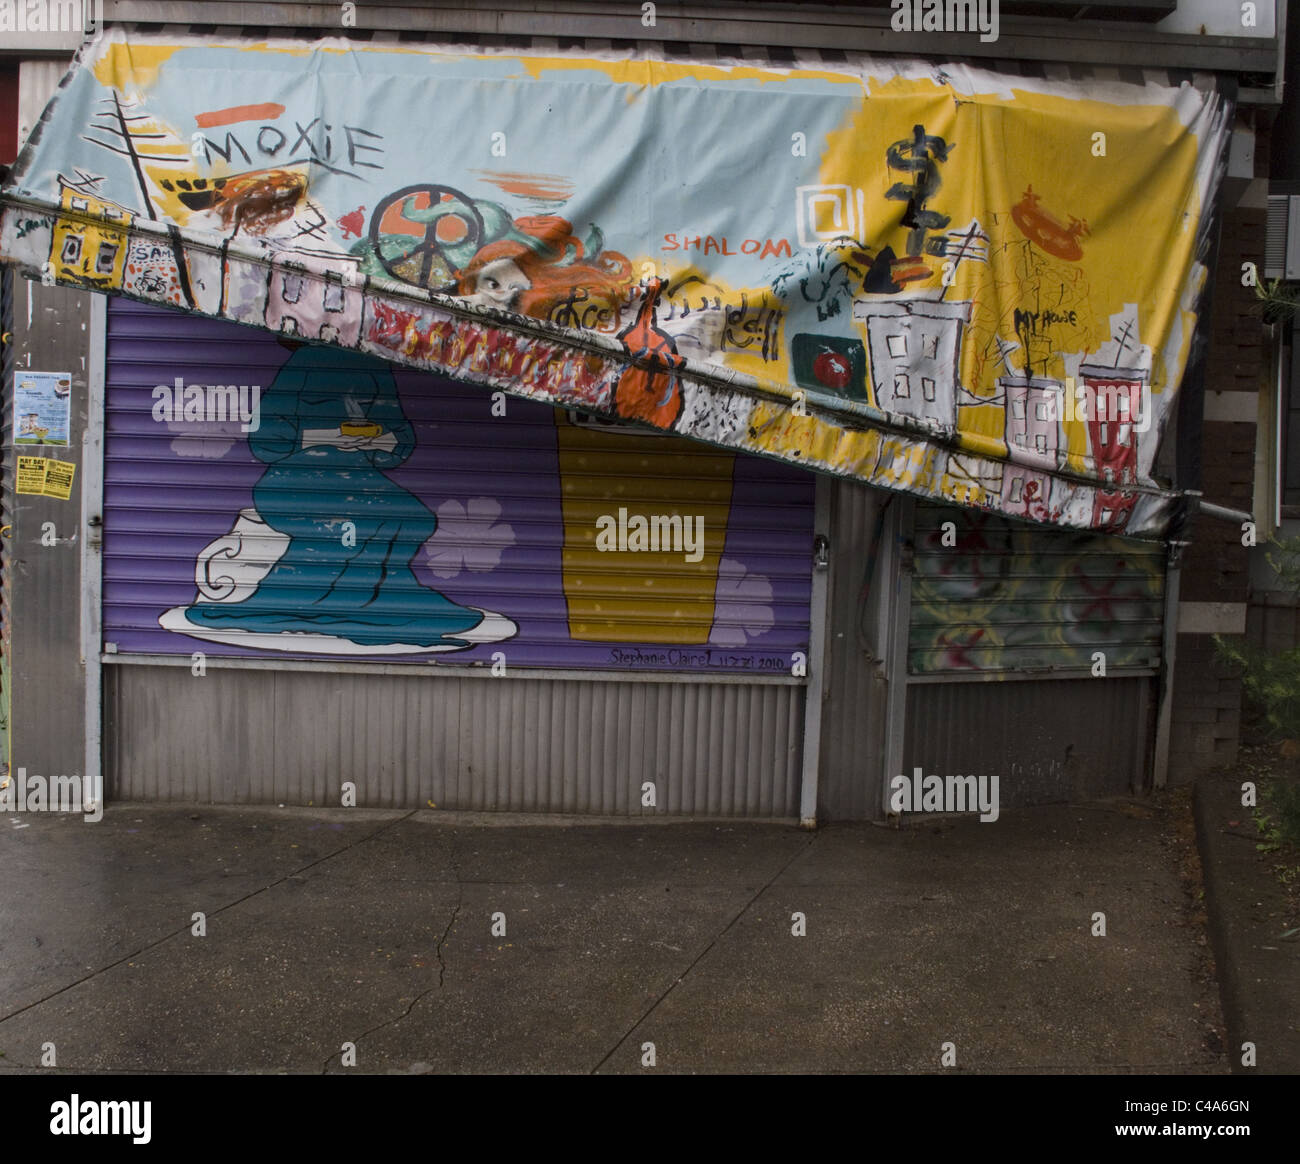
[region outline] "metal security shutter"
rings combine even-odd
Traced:
[[[617,429],[539,405],[328,349],[301,346],[291,353],[274,334],[115,299],[109,305],[104,523],[104,637],[109,653],[434,663],[790,677],[793,652],[807,650],[813,503],[812,474],[675,438]],[[364,465],[351,453],[387,439],[397,442]],[[642,550],[635,545],[639,516],[661,536]],[[252,388],[258,388],[259,426],[251,429]],[[249,423],[228,412],[240,401],[249,407]]]
[[[904,773],[963,774],[998,783],[1002,808],[1140,791],[1148,788],[1160,659],[1165,563],[1163,548],[1127,539],[1070,534],[1017,524],[990,514],[919,504],[914,517],[904,735],[898,770]]]
[[[1106,675],[1148,673],[1160,664],[1165,558],[1162,547],[1120,538],[1068,533],[1019,525],[994,515],[930,505],[916,506],[908,671],[914,676],[1011,675],[1086,677],[1094,673],[1097,651],[1104,655]]]

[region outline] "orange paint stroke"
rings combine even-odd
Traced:
[[[410,201],[414,210],[427,210],[431,203],[429,191],[421,190],[405,199],[392,203],[385,211],[379,228],[382,233],[391,235],[402,234],[421,239],[425,236],[426,228],[425,224],[412,222],[404,217],[403,211],[407,201]],[[450,195],[446,195],[442,201],[450,200]]]
[[[196,115],[196,123],[199,128],[213,128],[246,121],[263,120],[275,120],[285,112],[285,106],[272,102],[237,106]]]
[[[1040,197],[1029,186],[1019,204],[1011,209],[1011,216],[1025,237],[1056,257],[1070,261],[1077,261],[1084,256],[1078,237],[1091,235],[1087,222],[1071,216],[1069,225],[1064,224],[1047,210],[1039,205]]]
[[[562,175],[534,174],[522,172],[508,172],[477,170],[473,172],[481,176],[487,182],[510,194],[553,201],[563,201],[572,196],[575,188],[572,182]]]

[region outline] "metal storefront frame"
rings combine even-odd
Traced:
[[[800,674],[696,674],[511,666],[499,677],[487,666],[272,657],[206,657],[202,678],[191,676],[192,657],[117,650],[111,631],[102,656],[105,775],[108,799],[183,799],[233,802],[336,803],[344,780],[358,784],[358,804],[486,811],[532,811],[618,815],[753,816],[811,823],[801,809],[801,781],[815,784],[816,742],[805,750],[805,717],[816,711],[804,692],[819,676],[816,633]],[[99,409],[106,404],[108,434],[98,434],[98,456],[114,461],[115,360],[115,317],[147,310],[96,298],[102,312],[97,350],[101,368]],[[191,319],[173,340],[147,344],[156,358],[165,358],[169,342],[187,344],[183,360],[203,360],[203,339],[193,328],[232,328]],[[103,514],[109,561],[114,558],[112,499],[98,500],[87,477],[87,515]],[[98,529],[90,524],[84,552],[90,571],[99,566]],[[99,627],[82,612],[86,643],[98,642]],[[645,783],[657,786],[655,807],[641,803]],[[88,671],[88,714],[98,695]],[[153,311],[160,324],[187,317]],[[815,507],[807,511],[810,542]]]
[[[81,568],[82,576],[80,618],[81,638],[81,661],[85,671],[85,744],[84,789],[88,803],[102,805],[104,788],[103,763],[102,592],[102,536],[107,300],[103,295],[91,295],[87,378],[88,390],[86,423],[82,447],[82,515]]]
[[[879,784],[879,813],[889,816],[891,780],[920,768],[927,774],[1000,775],[1003,806],[1144,791],[1164,783],[1168,709],[1165,688],[1173,660],[1166,611],[1177,599],[1175,556],[1127,541],[1134,552],[1152,557],[1146,582],[1130,579],[1127,601],[1141,608],[1142,617],[1130,624],[1115,616],[1106,629],[1122,636],[1107,647],[1130,645],[1138,652],[1126,664],[1100,673],[1083,666],[997,666],[965,673],[916,674],[912,665],[918,530],[929,534],[934,519],[918,524],[918,505],[908,499],[893,510],[887,542],[896,548],[892,595],[879,624],[887,630],[885,738]],[[1057,584],[1053,592],[1043,590],[1029,606],[1044,618],[1061,618],[1058,651],[1070,652],[1064,641],[1070,630],[1068,585]],[[992,591],[1005,602],[1008,588],[1005,584]],[[1017,583],[1014,571],[1008,575],[1012,591]],[[1115,576],[1099,587],[1108,592]],[[1115,540],[1102,547],[1114,554]]]

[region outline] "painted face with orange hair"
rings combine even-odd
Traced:
[[[574,300],[613,307],[624,300],[632,284],[631,262],[618,252],[599,250],[599,232],[593,230],[586,245],[573,234],[569,221],[552,215],[516,219],[514,238],[499,239],[480,248],[458,277],[458,290],[469,302],[509,310],[538,318],[548,318],[560,304]],[[588,256],[594,238],[596,254]]]

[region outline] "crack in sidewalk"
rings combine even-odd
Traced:
[[[613,1056],[634,1034],[677,987],[681,985],[692,971],[751,908],[764,893],[799,859],[807,854],[819,836],[820,829],[811,833],[804,843],[751,897],[708,943],[704,948],[615,1043],[589,1073],[593,1075],[598,1073]]]
[[[446,967],[442,954],[443,947],[460,911],[463,901],[463,892],[462,897],[457,903],[453,911],[447,927],[440,938],[435,952],[439,965],[439,989],[443,986]]]
[[[387,830],[407,820],[420,810],[414,809],[398,817],[383,823],[377,828],[334,851],[295,868],[272,881],[226,904],[205,912],[207,918],[216,917],[242,904],[327,861],[332,860],[377,837]],[[190,931],[190,923],[186,922],[177,929],[79,977],[47,995],[32,1001],[0,1017],[0,1026],[14,1018],[59,996],[109,971]]]
[[[431,985],[416,995],[401,1013],[381,1022],[361,1033],[353,1042],[354,1050],[365,1039],[376,1032],[405,1020],[420,1002],[435,991],[442,991],[446,967],[442,954],[443,947],[453,928],[463,905],[465,883],[459,878],[459,866],[454,854],[454,844],[448,842],[451,853],[450,863],[458,888],[458,898],[447,924],[437,942],[435,953],[438,963],[438,981],[436,986]],[[326,1059],[321,1070],[322,1075],[327,1074],[333,1061],[341,1056],[341,1052],[334,1052]]]

